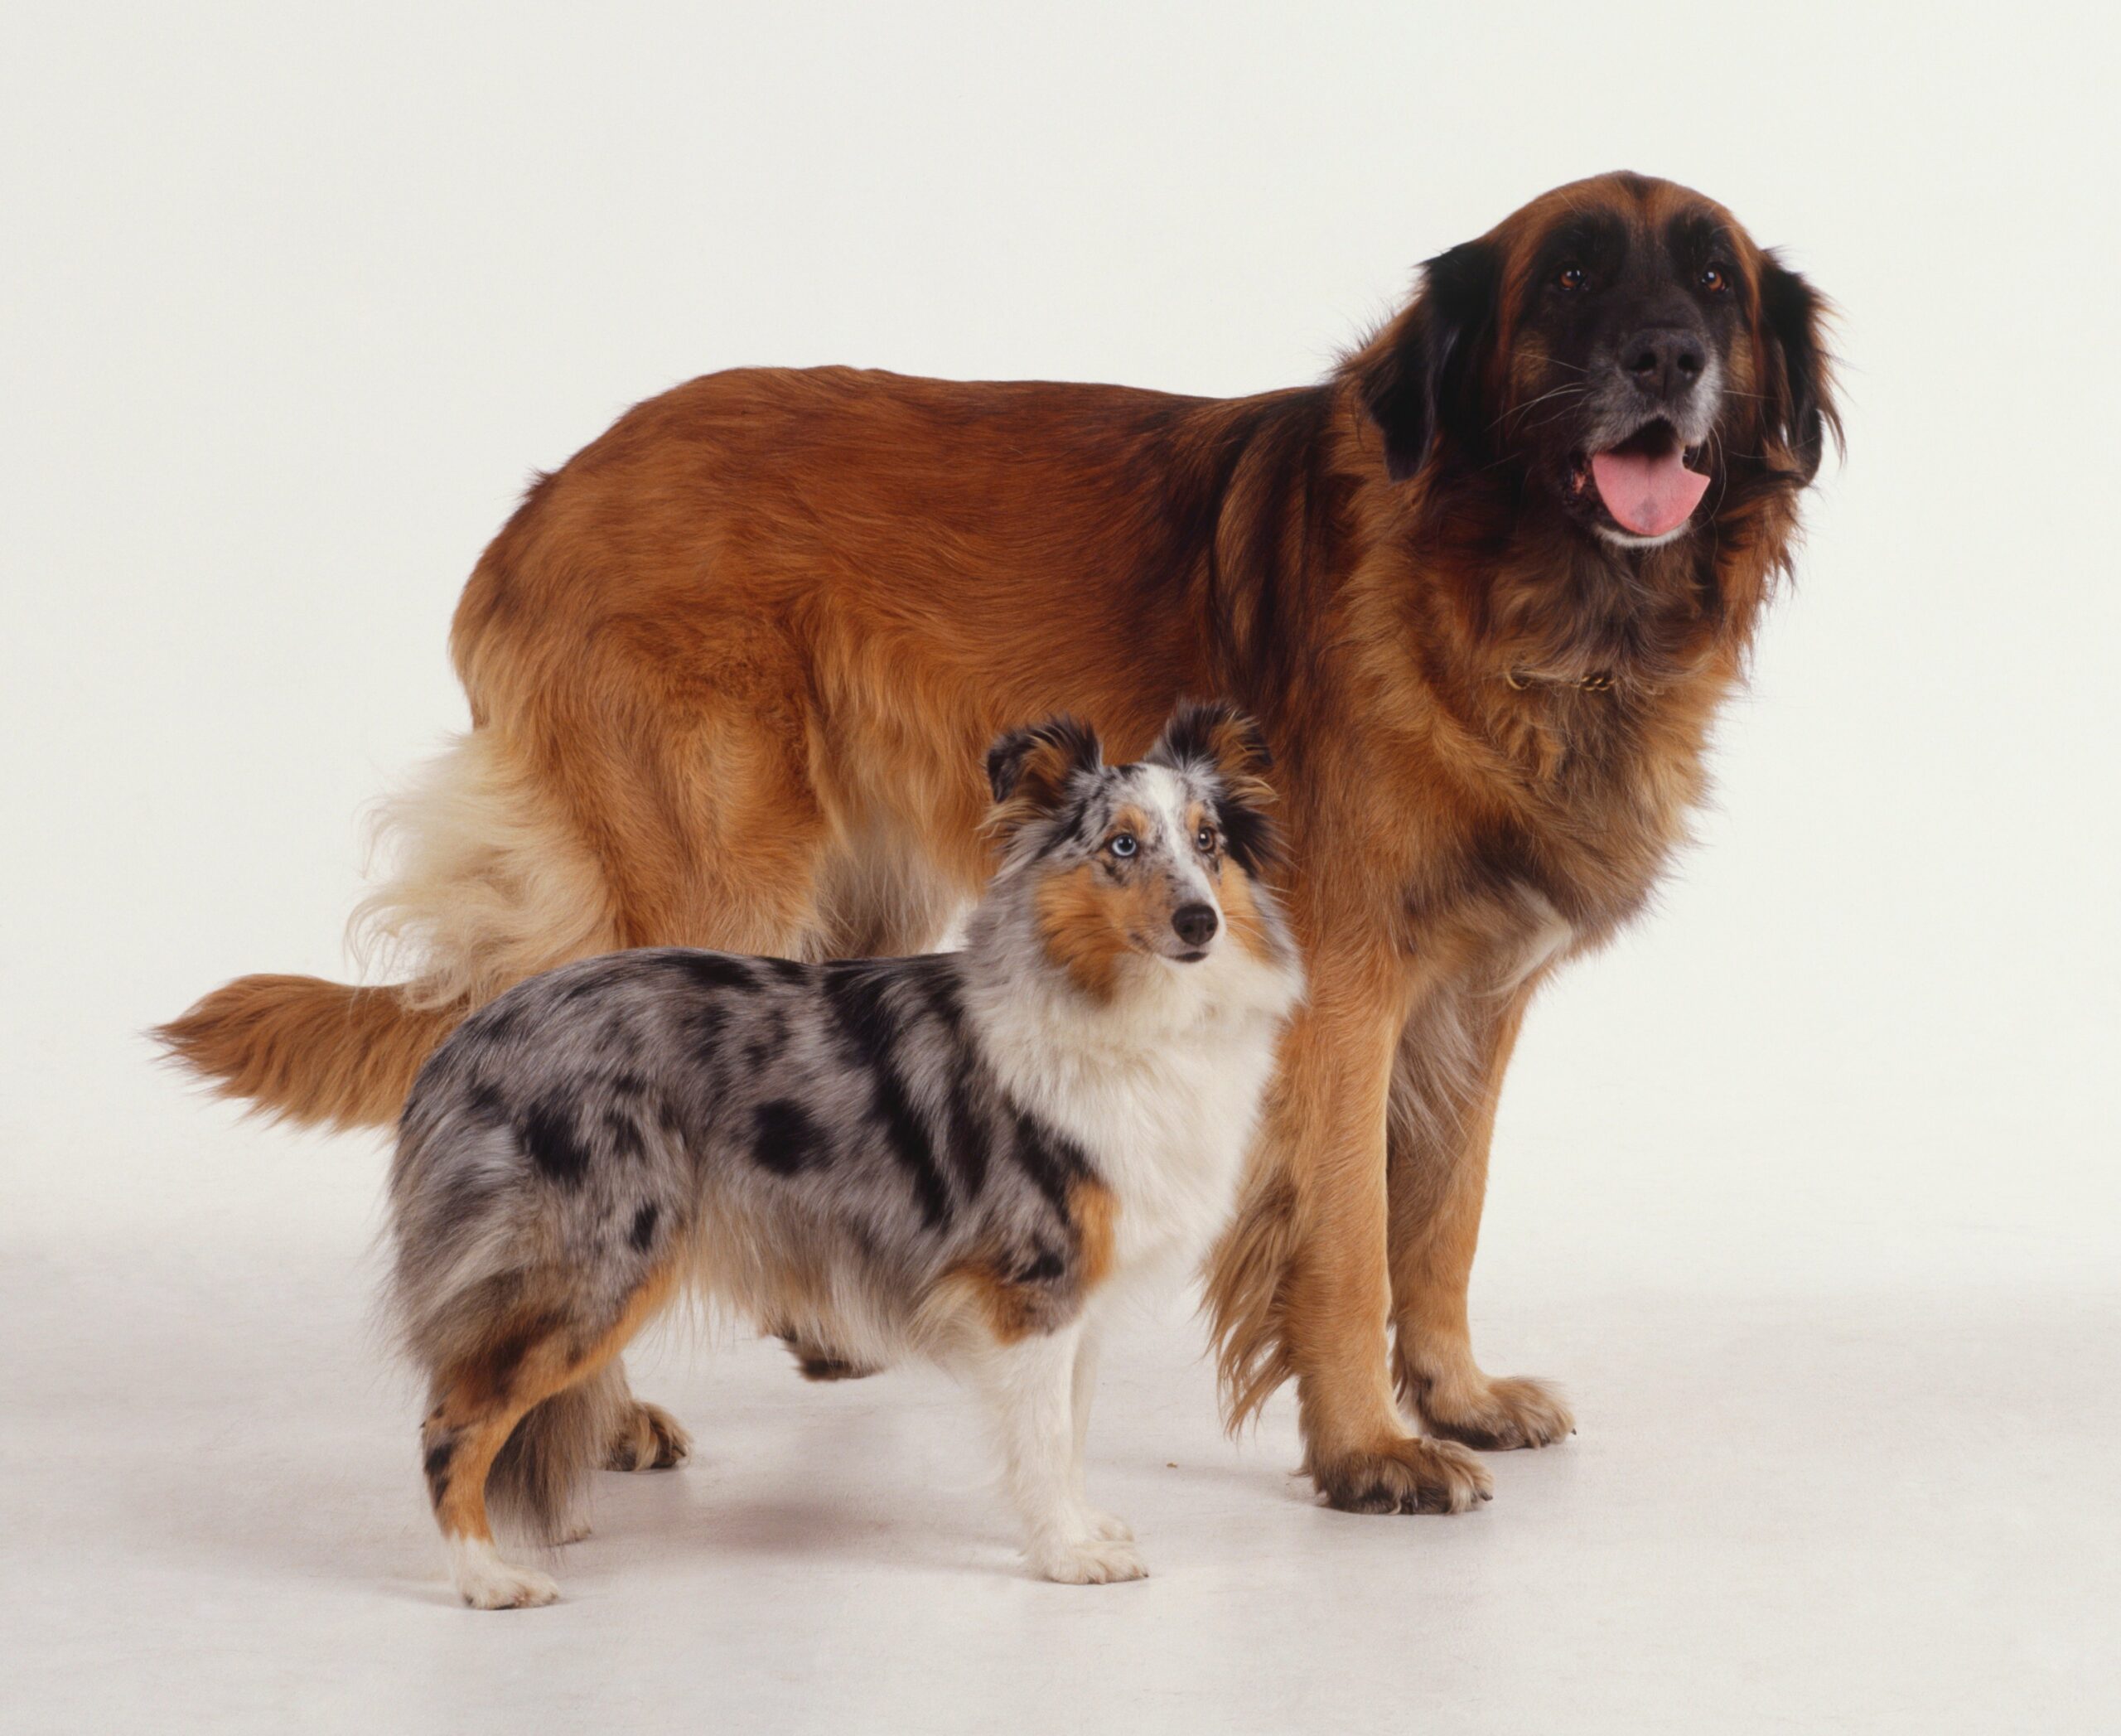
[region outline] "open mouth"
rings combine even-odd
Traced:
[[[1651,420],[1615,447],[1574,457],[1570,486],[1578,497],[1595,491],[1595,500],[1619,528],[1636,536],[1655,539],[1670,535],[1688,520],[1706,492],[1711,478],[1700,468],[1705,448],[1683,447],[1673,425],[1661,418]]]

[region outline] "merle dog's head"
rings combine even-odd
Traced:
[[[1527,505],[1612,546],[1654,547],[1683,537],[1711,520],[1732,496],[1805,485],[1818,471],[1825,440],[1839,432],[1822,336],[1823,300],[1714,201],[1671,183],[1622,172],[1563,186],[1527,206],[1487,234],[1428,261],[1417,300],[1349,363],[1363,403],[1382,434],[1384,462],[1394,481],[1471,472],[1506,473],[1523,479]]]
[[[1142,761],[1107,766],[1096,733],[1080,720],[1063,716],[1003,736],[992,747],[986,763],[995,804],[988,824],[1001,846],[1004,875],[1032,875],[1032,911],[1048,959],[1100,998],[1111,995],[1133,959],[1182,971],[1212,959],[1230,945],[1279,961],[1288,945],[1261,877],[1275,860],[1275,835],[1267,815],[1268,754],[1256,724],[1226,704],[1182,705]]]

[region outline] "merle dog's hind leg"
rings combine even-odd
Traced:
[[[432,1370],[432,1404],[420,1433],[423,1463],[436,1521],[447,1546],[452,1579],[464,1603],[481,1609],[534,1607],[553,1602],[558,1589],[548,1575],[511,1564],[498,1554],[488,1513],[488,1477],[519,1428],[526,1432],[502,1469],[515,1504],[526,1506],[549,1534],[579,1516],[578,1485],[590,1468],[589,1447],[548,1402],[598,1376],[675,1287],[666,1272],[654,1275],[629,1298],[610,1324],[597,1330],[557,1307],[522,1310],[515,1319],[503,1319],[472,1348]]]

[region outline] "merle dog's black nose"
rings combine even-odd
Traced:
[[[1681,330],[1655,328],[1638,331],[1621,348],[1621,369],[1638,389],[1660,404],[1668,404],[1684,397],[1698,380],[1706,365],[1705,347],[1698,335]]]
[[[1211,906],[1204,902],[1193,902],[1177,907],[1172,918],[1173,929],[1182,941],[1191,947],[1203,946],[1215,936],[1219,925],[1217,913]]]

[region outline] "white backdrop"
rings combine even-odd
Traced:
[[[1623,1440],[1566,1345],[1601,1306],[1623,1309],[1643,1380],[1692,1324],[1714,1379],[1795,1414],[1818,1460],[1767,1478],[1774,1506],[1834,1474],[1836,1437],[1969,1442],[1909,1500],[1908,1537],[1996,1479],[2031,1501],[1971,1527],[2025,1545],[1964,1608],[2003,1661],[1975,1670],[1951,1620],[1928,1629],[1938,1660],[1874,1709],[1947,1718],[1987,1687],[2066,1728],[2114,1668],[2075,1622],[2116,1589],[2086,1539],[2116,1530],[2111,1488],[2069,1472],[2113,1437],[2121,1188],[2116,1184],[2121,588],[2113,559],[2115,41],[2093,10],[1611,5],[1600,7],[34,7],[15,16],[0,79],[5,785],[0,1347],[20,1399],[4,1498],[55,1511],[54,1459],[94,1471],[78,1405],[94,1387],[149,1452],[167,1423],[124,1383],[196,1355],[185,1388],[215,1418],[154,1460],[170,1502],[258,1473],[229,1430],[274,1414],[263,1320],[365,1371],[334,1423],[394,1466],[405,1410],[357,1326],[382,1161],[375,1140],[306,1139],[243,1124],[152,1068],[140,1029],[243,970],[345,972],[339,930],[360,891],[360,809],[465,717],[443,649],[456,592],[532,471],[557,466],[632,400],[734,364],[850,362],[950,375],[1103,380],[1228,394],[1314,379],[1403,295],[1413,266],[1557,181],[1619,166],[1676,177],[1720,197],[1838,301],[1850,457],[1814,494],[1807,552],[1719,737],[1719,800],[1653,920],[1541,1003],[1510,1076],[1475,1300],[1489,1366],[1541,1366],[1575,1388],[1586,1430],[1655,1484],[1690,1476],[1665,1425],[1704,1395],[1665,1388]],[[1557,1615],[1496,1608],[1496,1656],[1460,1709],[1566,1709],[1509,1659]],[[26,1523],[0,1651],[70,1606],[33,1585],[65,1540]],[[1421,1553],[1446,1526],[1409,1522],[1389,1545],[1335,1520],[1309,1571]],[[342,1475],[391,1518],[389,1572],[427,1571],[408,1487]],[[1807,1382],[1837,1343],[1877,1355],[1825,1400]],[[1661,1676],[1680,1723],[1687,1670],[1749,1656],[1693,1648]],[[1684,1554],[1687,1535],[1646,1497],[1637,1521]],[[1560,1535],[1521,1540],[1534,1575],[1567,1552]],[[1762,1583],[1800,1584],[1823,1558],[1795,1552]],[[1180,1366],[1198,1339],[1183,1320],[1157,1327]],[[1287,1417],[1244,1464],[1283,1466]],[[1554,1511],[1606,1499],[1578,1475]],[[292,1326],[317,1284],[336,1313]],[[152,1651],[158,1598],[128,1619]],[[138,1569],[111,1541],[104,1586]],[[1279,1523],[1326,1524],[1285,1493]]]

